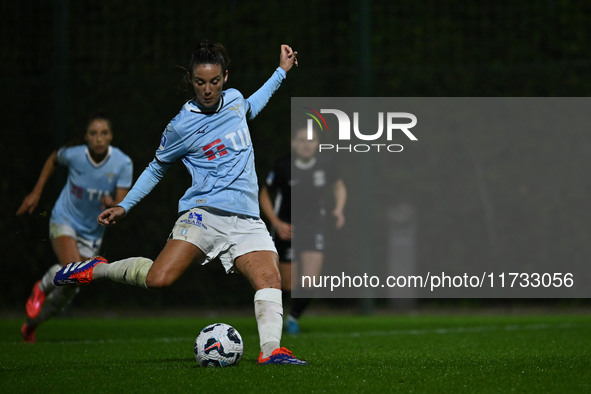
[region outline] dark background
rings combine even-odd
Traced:
[[[289,152],[290,97],[299,96],[586,96],[591,87],[591,52],[589,48],[591,3],[565,0],[475,1],[325,1],[289,2],[146,0],[141,2],[103,1],[27,1],[1,2],[0,44],[2,71],[0,75],[4,175],[0,183],[3,212],[0,227],[2,234],[0,289],[0,309],[21,308],[33,284],[55,260],[47,235],[49,214],[65,179],[65,172],[59,170],[47,186],[35,214],[17,218],[14,213],[35,182],[49,153],[84,131],[87,116],[97,109],[104,109],[114,121],[114,143],[133,158],[136,178],[153,156],[164,127],[191,95],[182,85],[182,70],[198,38],[206,38],[224,43],[232,60],[228,87],[236,87],[248,97],[269,77],[278,64],[279,44],[288,43],[299,52],[300,68],[289,73],[285,83],[250,127],[261,181],[276,158]],[[588,241],[589,189],[587,168],[577,168],[577,178],[551,177],[551,183],[544,177],[571,157],[590,156],[591,139],[580,135],[577,144],[560,144],[561,139],[545,135],[535,139],[517,132],[511,136],[514,149],[492,146],[487,156],[473,159],[465,149],[458,155],[453,141],[439,138],[439,156],[394,171],[401,201],[417,201],[419,228],[430,229],[420,235],[418,261],[440,258],[469,260],[482,257],[482,242],[501,242],[500,249],[518,248],[524,258],[588,258],[581,246]],[[82,293],[76,304],[108,308],[110,304],[167,308],[171,306],[251,305],[252,294],[243,278],[222,274],[219,264],[192,268],[176,285],[162,291],[149,291],[103,282]],[[178,162],[150,195],[121,224],[107,232],[102,253],[110,260],[137,255],[156,258],[176,218],[177,201],[191,182],[185,168]],[[514,220],[532,220],[532,232],[519,240],[490,239],[491,230],[482,222],[470,220],[479,208],[466,197],[479,192],[461,187],[476,171],[494,184],[495,212],[504,212],[493,234],[502,234],[502,227]],[[520,165],[538,153],[548,157],[546,168],[530,167],[535,186],[520,182],[519,174],[511,173],[512,161]],[[546,256],[543,245],[558,243],[557,256]],[[472,170],[463,173],[455,170],[467,163],[472,163]],[[572,218],[582,219],[572,226]]]

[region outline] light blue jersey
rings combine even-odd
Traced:
[[[223,91],[219,104],[215,112],[203,113],[194,100],[185,103],[178,115],[167,125],[154,159],[142,174],[132,189],[120,204],[127,212],[156,185],[170,165],[178,159],[182,160],[192,177],[192,184],[181,199],[178,206],[179,213],[195,207],[210,207],[232,213],[259,218],[258,189],[258,180],[255,172],[254,153],[247,121],[254,118],[262,109],[280,85],[286,74],[283,69],[278,68],[271,77],[260,89],[246,100],[236,88]]]
[[[58,152],[57,157],[59,163],[68,167],[68,173],[67,182],[53,208],[50,221],[67,225],[73,228],[79,236],[91,240],[102,238],[105,228],[97,223],[97,216],[104,208],[101,201],[104,196],[109,195],[114,198],[117,188],[130,188],[132,183],[133,167],[131,159],[116,147],[109,147],[107,155],[101,163],[95,163],[91,158],[86,144],[77,146],[61,148]]]

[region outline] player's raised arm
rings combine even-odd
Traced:
[[[297,68],[298,64],[297,58],[298,52],[294,51],[289,45],[283,44],[282,46],[281,44],[280,62],[279,66],[285,71],[287,72],[295,65]]]
[[[279,87],[284,79],[286,78],[286,74],[294,65],[298,66],[297,57],[297,52],[293,51],[290,45],[281,45],[280,60],[279,65],[269,80],[266,81],[257,91],[247,98],[248,105],[248,119],[250,120],[254,119],[257,115],[267,104],[270,98]]]

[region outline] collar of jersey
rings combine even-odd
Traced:
[[[101,166],[107,161],[111,154],[112,148],[110,145],[108,149],[107,153],[104,158],[104,159],[99,162],[95,162],[91,155],[89,151],[88,146],[86,146],[85,150],[86,156],[90,163],[96,168]]]
[[[303,161],[299,159],[296,159],[294,162],[295,166],[299,169],[303,170],[307,170],[313,167],[316,163],[316,159],[314,156],[310,161],[306,162]]]
[[[203,112],[201,108],[196,102],[193,98],[185,104],[190,111],[196,113],[205,113],[203,114],[217,113],[220,111],[223,106],[223,98],[224,100],[223,94],[222,94],[219,101],[218,106],[214,111],[209,112]]]

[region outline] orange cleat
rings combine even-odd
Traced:
[[[260,354],[258,360],[258,365],[267,364],[292,365],[309,365],[306,361],[298,359],[294,356],[292,352],[285,348],[281,347],[274,350],[270,356],[266,358],[262,359],[262,351]]]
[[[102,257],[96,257],[80,262],[71,263],[61,268],[55,275],[53,281],[55,285],[59,286],[75,284],[86,284],[91,282],[93,278],[93,269],[99,264],[108,264],[107,260]]]
[[[39,314],[42,308],[46,295],[40,288],[39,285],[41,281],[37,281],[34,285],[31,294],[28,299],[26,303],[26,310],[27,314],[30,319],[35,319]]]
[[[34,343],[36,342],[35,333],[35,328],[29,327],[25,321],[21,327],[20,331],[23,339],[23,342],[28,343]]]

